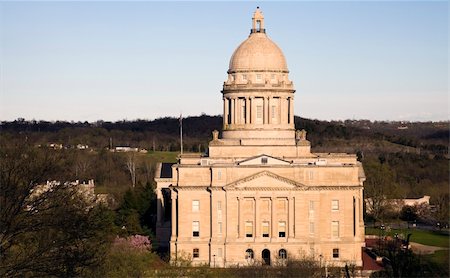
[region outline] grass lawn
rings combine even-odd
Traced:
[[[406,238],[408,233],[411,233],[410,241],[426,245],[434,246],[445,247],[449,248],[449,242],[450,236],[437,232],[423,230],[417,229],[392,229],[388,232],[384,232],[384,234],[392,236],[396,233],[400,234],[404,234]],[[376,235],[380,235],[380,230],[375,228],[371,228],[367,227],[365,230],[367,234]]]
[[[179,152],[170,152],[158,151],[152,152],[154,151],[149,151],[147,154],[147,156],[151,158],[153,161],[158,162],[175,162],[177,161],[177,157],[179,154]]]
[[[424,257],[425,259],[429,264],[436,272],[437,273],[441,273],[443,278],[444,277],[448,277],[449,267],[449,250],[438,250],[432,254],[426,255]]]
[[[435,251],[435,253],[426,256],[431,260],[429,261],[431,261],[439,265],[444,265],[449,263],[449,251],[447,250],[437,250],[439,251]]]

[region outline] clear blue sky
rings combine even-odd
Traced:
[[[0,120],[11,120],[21,117],[26,119],[92,121],[98,120],[147,119],[168,116],[209,114],[216,115],[222,113],[221,87],[226,77],[229,59],[234,50],[249,34],[252,13],[258,5],[264,11],[267,33],[282,49],[287,59],[291,79],[296,87],[295,114],[306,118],[328,119],[413,120],[449,120],[448,77],[448,1],[398,2],[354,2],[0,2]]]

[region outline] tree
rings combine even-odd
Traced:
[[[69,277],[78,276],[90,268],[100,265],[109,246],[113,218],[109,210],[102,206],[94,204],[80,195],[78,190],[67,183],[42,184],[49,178],[54,177],[54,170],[58,168],[59,159],[55,152],[28,147],[22,141],[18,145],[8,146],[2,143],[0,149],[0,277],[25,276],[65,276]]]
[[[126,167],[129,172],[132,184],[133,189],[134,188],[136,184],[136,158],[134,153],[130,153],[127,155],[126,162]]]
[[[437,222],[439,222],[439,228],[441,228],[449,224],[450,215],[449,210],[450,202],[449,193],[445,193],[436,197],[434,201],[436,209],[435,217]]]
[[[395,182],[394,172],[390,168],[388,164],[384,163],[379,163],[371,161],[364,164],[366,172],[367,180],[365,184],[365,197],[368,201],[366,202],[367,212],[372,215],[375,220],[380,220],[382,221],[394,211],[394,206],[400,206],[391,200],[396,197],[397,185]]]
[[[414,221],[418,219],[417,210],[415,207],[410,206],[406,205],[407,206],[403,206],[401,211],[400,214],[400,219],[404,220],[409,222]]]

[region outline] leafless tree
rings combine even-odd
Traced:
[[[94,206],[79,195],[76,190],[67,183],[48,184],[44,182],[53,174],[54,169],[58,167],[58,158],[55,153],[24,146],[17,146],[7,147],[0,145],[0,276],[4,277],[61,276],[61,277],[80,276],[86,268],[100,264],[105,253],[108,240],[108,234],[111,228],[107,223],[112,223],[104,214],[104,210],[99,206]]]
[[[134,153],[132,152],[131,152],[127,154],[126,161],[126,167],[129,172],[131,180],[132,186],[134,188],[136,184],[136,157]]]

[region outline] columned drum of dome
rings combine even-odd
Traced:
[[[252,27],[249,37],[237,47],[230,60],[227,79],[224,83],[222,92],[224,109],[223,134],[224,139],[240,138],[255,139],[261,138],[284,139],[294,139],[294,86],[288,75],[289,73],[284,55],[279,47],[267,36],[262,11],[258,8],[255,12],[252,19]],[[261,141],[254,140],[254,144],[261,144]]]

